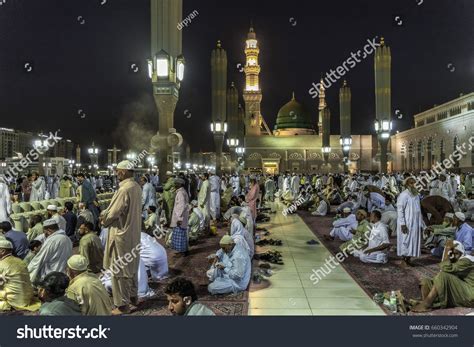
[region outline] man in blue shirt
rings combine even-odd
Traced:
[[[0,223],[0,232],[2,232],[7,240],[9,240],[13,245],[13,255],[23,260],[29,251],[29,242],[25,233],[19,231],[13,230],[10,222],[5,221]]]
[[[71,238],[75,238],[75,233],[77,225],[77,217],[75,213],[73,213],[73,203],[69,201],[65,203],[65,207],[63,217],[66,221],[66,229],[65,231],[67,236]]]
[[[77,177],[78,182],[81,186],[81,202],[85,204],[87,209],[91,211],[94,217],[94,224],[96,224],[99,216],[99,212],[96,207],[94,203],[96,199],[96,193],[90,181],[86,179],[84,173],[79,173]]]

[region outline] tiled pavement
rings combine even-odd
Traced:
[[[284,265],[272,265],[274,273],[269,279],[271,284],[268,288],[257,290],[251,290],[249,297],[249,315],[327,315],[385,315],[382,311],[341,266],[337,266],[331,273],[314,285],[310,279],[313,269],[317,269],[325,264],[325,260],[332,254],[321,244],[317,245],[307,245],[306,241],[316,238],[299,216],[295,215],[284,216],[279,212],[271,216],[271,223],[259,225],[267,228],[272,233],[269,237],[283,240],[283,246],[269,247],[281,252],[283,257]]]

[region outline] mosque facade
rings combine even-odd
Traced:
[[[282,106],[277,115],[276,124],[273,130],[269,128],[262,114],[260,104],[263,96],[259,81],[259,75],[261,68],[258,61],[258,57],[260,52],[256,33],[252,27],[247,38],[245,51],[246,59],[245,69],[246,82],[243,94],[245,105],[245,135],[244,139],[245,151],[245,168],[251,172],[262,172],[272,174],[283,173],[287,171],[301,173],[326,173],[345,172],[343,147],[340,142],[340,135],[330,135],[329,130],[329,124],[323,124],[321,115],[323,110],[328,109],[326,104],[324,84],[319,92],[319,123],[317,116],[313,117],[310,111],[293,96],[289,102]],[[378,143],[376,135],[352,135],[352,145],[348,156],[347,167],[350,171],[377,171],[379,165],[377,161]],[[347,95],[351,91],[345,82],[340,94]],[[324,142],[329,142],[330,152],[323,153],[323,148],[328,146]],[[329,135],[327,140],[323,141],[325,131]]]

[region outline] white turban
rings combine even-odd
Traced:
[[[464,213],[460,212],[456,212],[455,214],[456,218],[463,222],[465,221],[466,217]]]

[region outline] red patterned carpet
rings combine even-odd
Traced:
[[[173,258],[173,252],[168,250],[168,259],[170,271],[170,277],[159,284],[151,284],[150,287],[154,289],[158,295],[153,299],[144,302],[138,305],[138,309],[130,314],[138,316],[157,316],[170,315],[167,306],[166,296],[164,293],[165,286],[175,278],[181,276],[188,278],[194,283],[199,300],[211,308],[217,316],[244,316],[248,314],[248,291],[242,292],[235,295],[223,295],[213,296],[209,294],[207,290],[208,280],[206,276],[206,272],[209,267],[207,256],[215,252],[219,249],[219,240],[228,229],[221,229],[218,236],[208,237],[198,241],[197,245],[191,247],[189,256],[182,258]],[[36,315],[36,313],[17,311],[0,313],[0,315]]]
[[[389,255],[389,262],[386,264],[365,264],[361,262],[356,258],[350,257],[342,262],[342,266],[367,293],[371,298],[377,293],[400,289],[406,299],[418,299],[421,297],[419,289],[419,283],[421,278],[428,277],[433,277],[439,270],[437,265],[439,261],[428,254],[422,254],[422,256],[414,261],[417,266],[411,268],[403,269],[400,265],[400,261],[396,254],[395,247],[392,247]],[[323,238],[322,234],[329,234],[334,216],[334,214],[324,217],[318,217],[312,216],[308,211],[297,211],[303,220],[324,245],[333,254],[340,252],[339,247],[342,243],[341,241],[328,241]],[[468,313],[474,312],[474,309],[464,308],[449,309],[432,311],[427,315],[464,315]],[[392,245],[396,246],[396,235],[392,235],[391,240]]]
[[[181,276],[188,278],[194,283],[197,293],[200,302],[204,303],[214,311],[216,315],[233,316],[240,316],[247,315],[248,311],[248,291],[242,292],[235,295],[220,295],[214,296],[209,294],[207,290],[208,280],[206,276],[206,272],[209,267],[207,256],[215,252],[219,249],[219,240],[228,229],[220,229],[217,236],[210,237],[199,240],[197,245],[190,247],[190,256],[175,259],[170,251],[168,258],[171,277],[159,284],[153,284],[149,285],[159,294],[156,298],[145,302],[139,305],[138,310],[131,314],[134,315],[145,316],[150,315],[154,316],[161,315],[170,315],[167,308],[167,303],[166,296],[163,291],[165,286],[175,278]]]

